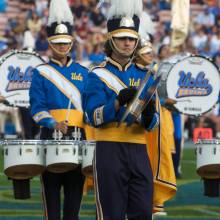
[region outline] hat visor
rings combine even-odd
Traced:
[[[60,43],[72,43],[73,39],[73,37],[69,35],[56,35],[54,36],[48,37],[48,41],[51,43],[55,43],[53,44]]]
[[[73,40],[66,38],[59,38],[51,40],[50,41],[49,39],[50,43],[56,44],[61,43],[65,43],[65,44],[73,42],[71,41]]]
[[[118,38],[129,37],[133,38],[138,39],[138,35],[132,32],[128,31],[121,31],[117,33],[117,32],[111,34],[112,36],[113,37]]]
[[[154,50],[150,47],[147,46],[143,47],[139,50],[139,54],[144,54],[152,52]]]

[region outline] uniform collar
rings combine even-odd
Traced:
[[[50,60],[51,62],[56,64],[60,66],[61,67],[65,67],[63,66],[69,67],[72,63],[73,62],[72,58],[68,56],[67,59],[68,57],[68,61],[66,65],[64,65],[58,60],[54,58],[50,58]]]
[[[132,64],[130,60],[123,68],[120,63],[116,62],[116,61],[109,57],[107,57],[106,61],[110,63],[116,67],[121,71],[127,71],[127,70],[131,65]]]
[[[143,70],[147,70],[147,67],[144,65],[137,63],[134,64],[140,69]]]

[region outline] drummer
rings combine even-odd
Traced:
[[[144,110],[140,117],[140,123],[134,123],[130,126],[126,126],[127,121],[119,126],[116,125],[121,121],[127,105],[133,98],[136,93],[141,81],[145,76],[142,72],[137,70],[131,62],[139,41],[138,33],[139,25],[139,17],[142,7],[142,0],[127,1],[123,0],[117,2],[111,7],[107,24],[108,32],[108,39],[105,44],[105,52],[108,57],[106,62],[92,70],[94,71],[88,75],[88,82],[85,90],[84,105],[89,120],[95,128],[96,146],[94,164],[95,177],[96,199],[98,219],[124,220],[126,215],[128,219],[148,220],[152,219],[152,205],[153,181],[151,169],[146,150],[145,129],[150,130],[158,126],[158,114],[154,105],[147,106]],[[149,85],[153,80],[151,77],[146,84]]]
[[[69,54],[72,48],[73,42],[72,32],[73,30],[73,17],[70,9],[67,0],[52,0],[50,4],[48,24],[47,25],[47,32],[49,45],[52,52],[52,56],[47,64],[39,65],[34,71],[33,78],[30,90],[30,97],[31,113],[36,123],[42,127],[41,134],[41,139],[58,139],[81,140],[86,138],[85,135],[83,120],[83,113],[81,103],[81,96],[87,76],[87,69],[76,63],[74,63]],[[63,220],[78,220],[78,216],[81,202],[84,182],[84,177],[81,172],[81,166],[78,166],[76,169],[62,173],[53,173],[46,170],[42,176],[43,201],[46,202],[45,207],[45,219],[52,220],[61,220],[61,209],[60,211],[61,198],[60,194],[62,185],[64,189],[64,195]]]

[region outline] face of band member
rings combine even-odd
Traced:
[[[153,52],[152,51],[147,53],[141,54],[140,58],[141,57],[143,59],[143,63],[144,65],[148,65],[152,63],[154,57],[153,56]]]
[[[72,42],[70,43],[50,43],[50,45],[54,55],[57,57],[64,57],[68,55],[69,51],[70,51],[72,46]]]
[[[170,55],[170,47],[167,45],[163,45],[165,46],[162,46],[161,50],[159,54],[160,55],[158,55],[161,60],[164,59],[168,58]]]
[[[136,47],[137,39],[129,37],[122,37],[118,38],[113,38],[115,46],[118,50],[119,53],[120,51],[120,54],[124,56],[129,57],[133,54],[135,47]]]

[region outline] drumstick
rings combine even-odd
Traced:
[[[55,135],[54,133],[55,139],[56,141],[57,139],[57,130],[55,128]]]
[[[71,99],[69,99],[69,101],[66,115],[66,120],[64,121],[68,122],[71,108]]]

